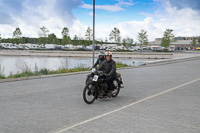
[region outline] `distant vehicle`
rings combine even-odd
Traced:
[[[156,51],[161,51],[162,49],[162,47],[160,46],[155,46],[151,47],[151,50]]]
[[[131,48],[128,49],[131,51],[137,51],[135,47]]]
[[[175,51],[175,45],[170,45],[168,49],[168,51],[172,51],[170,52]]]
[[[100,46],[94,46],[94,50],[100,50]]]
[[[105,49],[108,51],[116,51],[116,48],[108,47],[110,48]]]
[[[200,50],[200,47],[198,47],[194,50]]]
[[[142,49],[147,49],[147,47],[143,46]]]
[[[140,47],[138,46],[132,46],[131,48],[135,49],[135,51],[140,50]]]
[[[92,46],[90,45],[91,46],[86,46],[86,48],[84,49],[91,51],[92,50]]]
[[[23,48],[28,50],[30,48],[26,46]]]
[[[45,44],[45,49],[51,50],[55,50],[56,48],[56,44]]]

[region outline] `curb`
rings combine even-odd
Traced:
[[[163,65],[168,64],[181,62],[193,60],[198,59],[200,58],[200,56],[194,56],[190,57],[183,57],[181,58],[167,59],[155,61],[150,62],[152,61],[149,61],[144,64],[145,65],[153,66],[158,65]]]
[[[172,59],[168,59],[155,61],[148,61],[144,64],[139,66],[129,67],[117,68],[117,70],[130,69],[137,68],[146,67],[157,66],[162,65],[175,63],[189,61],[197,59],[200,59],[200,56],[194,56],[192,57],[185,57]],[[91,72],[89,71],[84,71],[80,72],[66,73],[61,74],[45,75],[36,76],[26,77],[18,78],[4,79],[0,79],[0,83],[9,82],[20,81],[25,80],[40,79],[45,78],[49,78],[63,76],[67,76],[81,74],[85,74]]]
[[[27,77],[17,78],[3,79],[0,80],[0,83],[9,82],[19,81],[26,80],[38,79],[45,78],[57,77],[62,76],[67,76],[71,75],[84,74],[89,72],[91,71],[81,71],[83,72],[79,72],[67,73],[60,74],[46,75],[35,76]]]

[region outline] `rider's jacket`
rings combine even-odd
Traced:
[[[106,75],[114,77],[116,76],[116,64],[114,60],[110,59],[109,61],[105,60],[99,68],[98,70],[103,71]]]
[[[98,58],[96,62],[93,66],[93,68],[97,66],[99,63],[99,68],[102,64],[104,60],[105,62],[105,58]]]

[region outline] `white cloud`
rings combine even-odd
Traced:
[[[95,9],[100,9],[109,11],[114,12],[119,11],[123,11],[124,9],[118,5],[97,5],[96,4]],[[89,9],[93,9],[93,5],[87,4],[85,4],[81,7],[84,8]]]
[[[15,29],[15,28],[19,27],[21,30],[23,35],[31,37],[38,37],[38,33],[40,29],[40,27],[45,26],[50,32],[48,33],[54,33],[58,36],[56,37],[61,37],[61,31],[63,27],[67,27],[71,30],[74,25],[77,25],[76,21],[77,21],[72,11],[75,7],[76,8],[81,5],[82,2],[79,0],[66,1],[64,0],[54,0],[50,1],[46,0],[42,0],[37,6],[32,6],[32,1],[28,0],[24,1],[21,2],[24,2],[19,4],[24,6],[22,8],[18,14],[19,15],[10,15],[11,19],[9,17],[9,20],[13,20],[13,23],[1,23],[1,20],[0,23],[0,33],[1,31],[3,37],[12,37],[12,34]],[[80,24],[76,27],[84,26]],[[7,3],[3,3],[4,4],[4,8],[6,4],[7,6]],[[13,14],[12,11],[11,13],[7,13],[9,14]]]
[[[126,7],[134,5],[133,1],[131,0],[126,1],[124,0],[115,0],[119,3],[117,3],[113,5],[95,5],[95,9],[99,9],[113,12],[122,11],[126,10],[122,7]],[[82,6],[82,8],[89,9],[93,9],[93,5],[89,4],[85,4],[85,2]]]
[[[153,41],[155,38],[162,37],[165,30],[169,28],[174,30],[175,36],[200,36],[200,13],[196,10],[189,8],[183,8],[179,9],[175,7],[171,6],[172,5],[168,2],[164,4],[164,10],[158,9],[154,14],[144,13],[141,14],[148,16],[142,21],[133,21],[121,22],[117,24],[113,25],[105,24],[96,24],[96,30],[95,34],[97,39],[101,39],[105,40],[105,38],[109,38],[109,34],[114,27],[120,28],[122,38],[128,37],[132,37],[137,42],[137,35],[142,29],[146,30],[148,35],[149,41]],[[61,32],[63,27],[68,27],[72,38],[76,35],[79,37],[84,38],[86,30],[88,26],[83,24],[78,20],[75,17],[72,12],[72,9],[82,4],[74,3],[74,7],[64,10],[66,7],[59,11],[55,10],[56,0],[51,0],[53,1],[45,3],[43,0],[43,4],[36,4],[39,6],[34,7],[29,3],[24,3],[25,8],[20,12],[20,15],[13,17],[12,15],[12,19],[15,20],[13,24],[0,24],[0,31],[3,37],[11,37],[14,30],[18,27],[22,30],[23,35],[31,37],[38,37],[39,28],[43,25],[47,27],[50,32],[48,33],[56,33],[57,37],[61,37]],[[122,0],[117,1],[124,4]],[[62,13],[58,12],[62,11]],[[59,1],[65,1],[61,0]]]
[[[168,1],[165,5],[164,11],[160,11],[160,10],[156,11],[155,14],[148,14],[143,13],[148,16],[142,21],[132,21],[122,22],[115,25],[108,27],[110,26],[105,27],[104,32],[106,34],[102,34],[101,30],[102,28],[99,30],[100,34],[96,33],[98,38],[101,34],[101,38],[108,38],[111,31],[114,27],[117,27],[121,32],[121,34],[122,38],[129,37],[133,37],[134,40],[137,41],[138,32],[139,32],[143,29],[147,31],[149,41],[152,41],[156,39],[154,38],[159,38],[163,37],[163,34],[166,29],[174,29],[173,33],[177,36],[199,36],[200,34],[200,13],[196,10],[190,9],[192,8],[187,8],[177,9],[176,7],[172,7],[170,3]]]
[[[124,1],[126,0],[116,0],[118,1],[118,5],[125,6],[131,6],[135,4],[135,2],[134,4],[132,0]]]

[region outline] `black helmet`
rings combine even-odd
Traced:
[[[100,58],[101,55],[104,59],[105,57],[105,53],[103,52],[99,52],[98,57]]]

